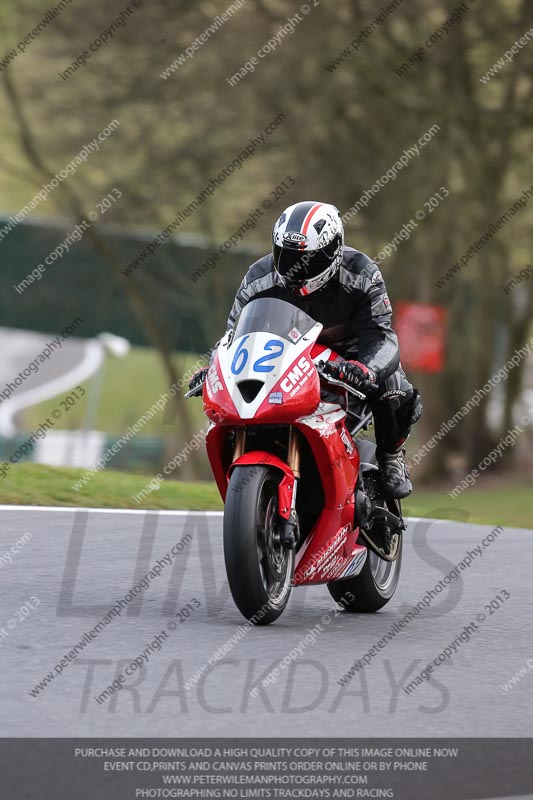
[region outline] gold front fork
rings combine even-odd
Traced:
[[[246,428],[239,428],[236,433],[236,437],[233,458],[234,462],[244,454],[246,437]]]
[[[291,427],[289,434],[288,453],[288,463],[295,477],[300,479],[300,459],[299,436],[298,431]],[[236,438],[233,456],[233,461],[236,461],[239,457],[243,455],[245,449],[246,433],[246,428],[239,428],[236,433]]]
[[[296,479],[300,479],[300,459],[299,436],[298,431],[291,426],[289,435],[288,452],[288,463]]]

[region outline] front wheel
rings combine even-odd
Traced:
[[[255,624],[266,625],[278,618],[286,607],[291,591],[294,566],[294,550],[288,550],[281,544],[278,526],[278,504],[277,495],[280,476],[277,470],[262,465],[235,466],[230,478],[225,505],[223,530],[225,563],[230,588],[234,601],[244,617]]]

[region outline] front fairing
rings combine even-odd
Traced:
[[[234,332],[229,332],[221,341],[207,377],[204,392],[204,408],[209,418],[218,423],[232,424],[249,420],[262,423],[294,421],[299,416],[312,413],[320,403],[320,380],[311,356],[311,350],[323,327],[288,302],[270,298],[260,298],[247,305],[243,311]]]

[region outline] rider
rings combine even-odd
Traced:
[[[373,413],[377,448],[376,455],[383,477],[384,490],[389,497],[403,498],[412,492],[403,446],[413,425],[421,416],[422,406],[419,394],[408,381],[400,363],[398,339],[391,326],[392,308],[381,273],[375,263],[364,253],[344,245],[344,230],[338,209],[329,204],[307,201],[290,206],[280,216],[273,228],[273,252],[256,261],[248,270],[238,290],[228,320],[228,330],[233,328],[245,304],[258,297],[273,297],[287,301],[303,310],[324,326],[318,341],[336,351],[344,359],[338,363],[340,377],[355,389],[368,390],[369,384],[378,384],[378,389],[369,393],[369,402]],[[191,389],[199,388],[204,381],[207,370],[203,368],[195,374],[189,384]]]

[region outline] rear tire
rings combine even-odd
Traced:
[[[379,610],[388,603],[396,590],[399,580],[401,568],[403,540],[403,534],[399,534],[399,552],[397,558],[392,562],[386,561],[369,549],[364,566],[359,575],[353,578],[328,583],[328,589],[334,600],[342,605],[345,611],[352,613],[373,613]],[[357,442],[360,454],[361,460],[376,465],[375,447],[373,443],[363,440]],[[401,516],[401,504],[399,500],[384,501],[384,497],[380,497],[378,504],[386,507],[397,516]],[[347,595],[354,597],[350,601]]]
[[[278,618],[286,607],[291,591],[294,566],[294,552],[283,547],[279,541],[277,526],[279,471],[263,465],[248,465],[234,468],[229,482],[224,513],[224,557],[230,589],[236,605],[245,618],[257,625],[269,624]]]
[[[364,566],[360,574],[354,578],[327,583],[328,590],[335,601],[341,604],[345,611],[352,613],[372,613],[381,609],[392,597],[398,585],[401,567],[403,539],[400,537],[399,547],[400,551],[396,560],[392,562],[385,561],[369,550]],[[347,596],[354,596],[350,601]]]

